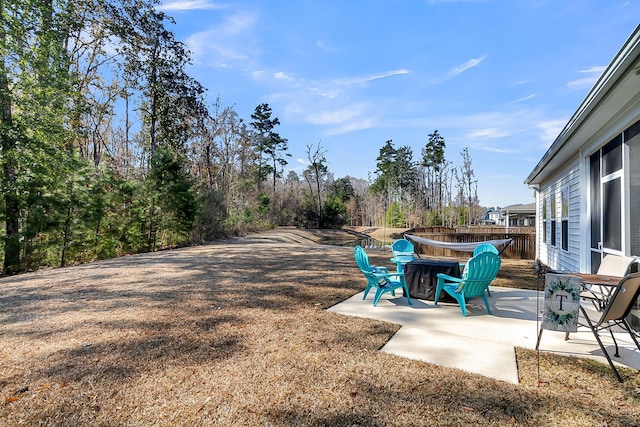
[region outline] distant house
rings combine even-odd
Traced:
[[[604,254],[640,256],[640,25],[624,44],[550,147],[524,182],[534,190],[536,200],[535,204],[538,258],[545,264],[555,269],[587,273],[596,271]]]
[[[520,204],[507,206],[501,209],[500,211],[503,218],[502,224],[511,227],[534,227],[536,218],[536,203],[531,203],[529,204]]]
[[[501,212],[499,208],[497,209],[491,209],[487,210],[485,217],[485,221],[489,224],[496,225],[503,225],[504,223],[504,219]]]

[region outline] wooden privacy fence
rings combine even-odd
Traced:
[[[444,242],[466,243],[473,242],[479,242],[491,240],[513,239],[512,243],[502,252],[501,257],[515,259],[535,259],[536,255],[536,244],[535,233],[492,233],[436,232],[425,232],[420,229],[414,229],[405,233]],[[472,254],[468,252],[456,251],[444,248],[413,242],[416,253],[431,256],[438,256],[462,258],[468,258]]]

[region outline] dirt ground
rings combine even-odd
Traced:
[[[360,233],[365,234],[377,240],[385,242],[390,242],[396,239],[401,238],[404,232],[409,230],[405,228],[395,228],[373,227],[366,227],[360,226],[358,227],[346,227],[345,229],[354,231]]]

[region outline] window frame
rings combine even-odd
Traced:
[[[548,212],[548,196],[543,197],[542,208],[542,224],[543,228],[542,235],[542,243],[547,243],[547,235],[549,227],[548,226],[549,217]]]
[[[550,216],[550,242],[551,246],[556,247],[557,245],[557,202],[556,195],[555,191],[551,193],[550,200],[551,209]]]
[[[560,206],[561,212],[560,216],[561,226],[561,248],[565,251],[569,252],[569,185],[565,185],[561,190],[560,194],[561,196],[561,201]]]

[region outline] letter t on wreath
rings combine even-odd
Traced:
[[[581,277],[564,274],[548,273],[545,276],[544,306],[542,318],[541,328],[539,332],[536,349],[538,349],[543,329],[566,332],[567,336],[569,332],[577,332],[580,302]]]

